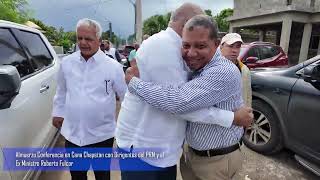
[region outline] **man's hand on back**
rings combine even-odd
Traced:
[[[52,122],[53,126],[57,128],[61,128],[62,124],[63,124],[64,118],[60,117],[53,117]]]
[[[129,84],[129,83],[133,77],[139,77],[139,70],[137,66],[133,66],[129,67],[126,71],[125,78],[127,84]]]
[[[252,124],[253,120],[254,117],[252,112],[252,108],[246,106],[242,106],[241,108],[237,110],[234,114],[234,119],[233,124],[239,126],[248,127]]]

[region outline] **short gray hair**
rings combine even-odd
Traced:
[[[76,31],[77,33],[77,29],[81,26],[84,26],[91,27],[95,28],[96,32],[96,36],[99,40],[101,38],[102,34],[102,28],[100,24],[100,23],[97,22],[97,21],[87,18],[83,18],[85,19],[80,19],[77,23],[76,27]]]
[[[194,28],[200,26],[205,28],[209,30],[209,37],[211,40],[219,38],[218,37],[218,28],[217,24],[213,18],[209,16],[205,15],[197,15],[193,17],[186,23],[184,28],[185,28],[189,31],[193,31]]]

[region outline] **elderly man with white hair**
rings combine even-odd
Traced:
[[[61,134],[66,138],[65,148],[102,148],[111,148],[113,145],[116,123],[115,119],[116,99],[116,94],[122,100],[127,89],[122,68],[120,64],[104,54],[100,49],[100,41],[102,30],[99,23],[90,19],[82,19],[78,21],[76,29],[77,41],[80,50],[64,58],[61,63],[60,69],[58,73],[58,83],[52,113],[53,118],[52,122],[54,126],[61,129]],[[76,171],[70,170],[72,180],[78,180],[87,179],[87,171],[92,164],[96,180],[110,179],[110,172],[107,167],[101,169],[102,166],[110,165],[110,162],[103,161],[101,162],[86,162],[82,165],[85,171]]]

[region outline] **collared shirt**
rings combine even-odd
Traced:
[[[61,134],[69,141],[79,146],[87,145],[100,142],[115,136],[114,133],[116,124],[115,119],[116,101],[115,96],[117,95],[122,100],[127,89],[122,68],[120,64],[108,57],[100,50],[99,51],[86,61],[78,51],[64,58],[61,63],[60,69],[58,73],[58,84],[56,94],[54,98],[54,103],[52,116],[57,117],[63,117],[64,121],[61,130]]]
[[[113,59],[116,59],[116,49],[111,47],[110,46],[109,50],[105,50],[104,52],[108,55],[112,56]]]
[[[145,148],[161,148],[165,154],[164,158],[158,159],[141,159],[154,166],[161,167],[167,167],[175,165],[178,161],[181,155],[183,142],[185,137],[186,125],[186,120],[195,121],[200,121],[206,123],[217,123],[226,126],[231,126],[233,119],[233,113],[216,108],[204,109],[186,114],[180,115],[175,115],[161,111],[147,104],[131,93],[127,92],[118,117],[116,135],[116,140],[119,147],[124,148],[134,147]],[[158,83],[171,83],[177,85],[181,84],[187,81],[187,76],[188,72],[185,67],[181,55],[181,48],[182,42],[181,38],[174,30],[169,27],[164,31],[152,36],[143,42],[137,53],[136,57],[141,79]]]
[[[201,70],[195,75],[191,81],[179,85],[165,84],[160,84],[152,82],[146,82],[134,77],[130,82],[128,88],[130,92],[135,94],[154,107],[174,114],[177,113],[183,113],[193,111],[202,108],[206,108],[214,106],[220,108],[233,111],[238,109],[244,104],[241,95],[241,76],[239,71],[233,63],[222,56],[221,57],[220,51],[217,51],[210,62]],[[206,150],[229,146],[237,143],[242,136],[244,128],[232,125],[232,126],[228,128],[213,124],[206,124],[195,122],[188,122],[187,131],[187,143],[193,148],[199,150]]]
[[[132,61],[136,56],[136,52],[138,52],[134,49],[135,50],[131,50],[128,57],[128,61]]]

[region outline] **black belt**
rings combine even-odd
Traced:
[[[190,148],[196,155],[201,156],[210,157],[218,155],[222,155],[230,153],[238,149],[239,149],[242,144],[241,140],[240,142],[234,145],[228,147],[216,149],[206,150],[201,151],[197,150],[194,149],[190,147]]]

